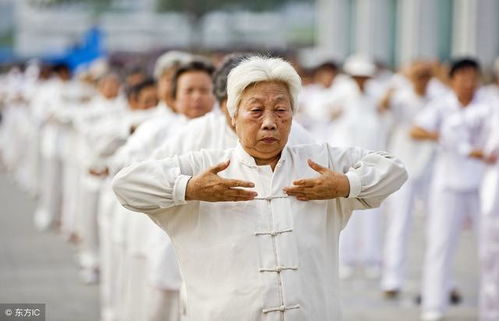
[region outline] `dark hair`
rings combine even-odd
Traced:
[[[178,87],[178,80],[184,73],[196,71],[204,72],[211,77],[214,71],[214,67],[211,63],[199,60],[193,60],[185,64],[180,65],[176,70],[172,79],[172,88],[171,95],[175,100],[176,96]]]
[[[133,65],[126,68],[125,67],[124,73],[125,77],[128,77],[137,74],[141,74],[147,77],[147,73],[144,69],[144,68],[138,65]]]
[[[338,72],[339,70],[339,68],[337,64],[333,61],[326,61],[315,68],[314,71],[316,72],[320,70],[329,70],[333,72]]]
[[[227,97],[227,79],[229,74],[231,70],[237,66],[244,60],[252,56],[250,53],[246,53],[244,54],[235,54],[227,55],[224,59],[219,67],[215,71],[212,78],[213,80],[213,92],[220,105]]]
[[[52,71],[58,75],[62,75],[60,74],[65,73],[69,76],[71,76],[71,71],[69,66],[65,63],[57,63],[52,66]]]
[[[463,69],[471,68],[476,70],[479,74],[480,72],[480,66],[479,62],[475,59],[471,58],[460,58],[451,62],[451,66],[449,72],[449,77],[452,78],[455,74],[457,72]]]
[[[157,86],[155,80],[151,78],[148,78],[144,80],[135,85],[129,87],[125,89],[126,95],[129,100],[131,98],[130,97],[134,96],[138,97],[141,91],[145,89],[145,88]]]

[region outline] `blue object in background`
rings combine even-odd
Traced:
[[[79,66],[91,63],[94,60],[104,56],[106,53],[103,47],[103,32],[97,27],[91,27],[83,36],[82,42],[70,48],[65,52],[59,55],[49,56],[42,58],[43,61],[54,64],[57,63],[62,63],[67,64],[72,71],[76,70]]]

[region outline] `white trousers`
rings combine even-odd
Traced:
[[[123,263],[125,267],[122,281],[124,290],[121,303],[119,309],[123,311],[123,321],[146,320],[147,312],[147,293],[148,288],[147,277],[146,277],[148,269],[146,257],[138,255],[130,255],[130,253],[126,253]]]
[[[80,202],[77,220],[78,228],[77,227],[78,233],[81,237],[80,249],[80,262],[83,268],[88,269],[97,269],[99,265],[99,238],[98,215],[98,209],[100,192],[103,182],[101,178],[94,177],[89,174],[84,174],[81,179],[79,198]]]
[[[480,283],[480,321],[492,321],[499,320],[499,208],[496,213],[489,213],[481,216],[479,246],[480,244],[480,272],[481,276]]]
[[[457,246],[460,233],[467,218],[471,218],[474,222],[474,226],[477,227],[477,220],[480,209],[478,190],[474,190],[463,192],[456,191],[440,188],[434,188],[430,197],[430,210],[427,220],[426,247],[423,270],[422,299],[422,308],[424,312],[435,312],[443,314],[446,310],[448,305],[448,298],[453,286],[452,281],[451,268]]]
[[[78,211],[81,205],[79,198],[80,196],[80,187],[81,169],[78,163],[68,159],[66,159],[63,168],[63,181],[62,202],[61,225],[61,230],[64,236],[68,238],[72,235],[78,234]]]
[[[113,241],[112,232],[112,225],[113,223],[112,216],[117,200],[110,197],[110,182],[105,182],[103,188],[99,204],[98,225],[99,226],[100,272],[101,308],[101,321],[115,321],[120,320],[116,308],[119,294],[117,293],[119,276],[122,273],[118,270],[122,267],[122,262],[123,256],[120,250],[125,250],[118,248]]]
[[[348,266],[356,265],[364,267],[375,266],[379,266],[381,262],[381,221],[382,223],[381,210],[378,208],[365,210],[354,211],[347,225],[342,231],[340,235],[339,253],[340,259],[340,264]]]
[[[381,286],[383,290],[397,290],[401,288],[404,280],[405,272],[405,262],[407,247],[407,242],[410,235],[410,228],[412,224],[412,215],[416,200],[422,200],[426,206],[427,202],[429,179],[426,175],[417,179],[410,179],[402,186],[400,190],[390,196],[386,203],[389,215],[388,216],[383,257],[383,274]]]
[[[104,216],[99,220],[100,250],[100,277],[101,299],[101,321],[123,321],[123,312],[118,309],[123,306],[124,276],[126,274],[124,262],[126,252],[124,244],[114,242],[112,235],[112,220]]]
[[[40,230],[44,230],[55,227],[55,226],[60,220],[61,214],[62,188],[62,161],[57,157],[50,157],[42,156],[42,168],[40,190],[40,194],[36,211],[34,216],[35,226]]]

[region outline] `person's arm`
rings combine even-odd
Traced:
[[[385,152],[372,152],[358,148],[339,149],[328,146],[330,162],[326,168],[309,160],[309,166],[320,174],[318,177],[301,179],[293,182],[293,186],[287,187],[283,190],[289,195],[294,196],[303,201],[325,199],[331,199],[340,197],[357,199],[358,203],[355,208],[368,208],[377,207],[389,195],[399,189],[407,179],[407,173],[402,163],[391,155]]]
[[[232,179],[224,179],[216,174],[229,166],[229,161],[217,164],[205,170],[199,170],[199,166],[204,166],[203,152],[194,152],[180,156],[159,160],[149,160],[129,166],[117,173],[113,181],[113,189],[118,199],[123,206],[133,211],[153,214],[158,210],[186,204],[186,201],[204,201],[209,202],[232,201],[243,201],[252,199],[256,196],[255,192],[241,189],[241,187],[254,188],[254,183]]]
[[[172,207],[185,204],[185,192],[187,183],[194,173],[192,165],[185,161],[182,167],[179,157],[166,158],[168,159],[146,161],[134,164],[124,168],[115,175],[112,184],[113,190],[121,204],[126,208],[133,211],[147,213],[152,213],[159,209]]]
[[[437,132],[430,131],[418,126],[413,126],[410,131],[410,136],[415,140],[423,140],[438,141],[439,136]]]
[[[404,165],[399,159],[387,152],[381,151],[374,152],[359,148],[351,148],[345,149],[341,152],[336,149],[330,148],[330,152],[331,158],[335,163],[340,164],[342,170],[349,179],[350,190],[348,198],[354,200],[353,205],[353,209],[363,209],[379,207],[382,201],[401,187],[407,179],[408,175]]]
[[[437,102],[438,103],[431,103],[423,108],[423,110],[417,114],[412,127],[409,133],[413,140],[439,141],[440,132],[440,124],[442,120],[444,112],[443,111],[443,105],[441,105]]]
[[[392,98],[395,92],[395,88],[389,88],[383,95],[379,101],[378,104],[378,111],[381,113],[388,111],[390,109],[391,105]]]

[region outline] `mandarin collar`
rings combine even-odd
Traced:
[[[237,160],[241,163],[245,165],[250,167],[257,168],[258,166],[256,163],[254,158],[245,151],[241,144],[239,139],[235,148],[235,155]],[[280,167],[285,161],[287,159],[289,151],[288,150],[288,145],[286,144],[283,149],[281,153],[281,157],[277,163],[276,168]]]

